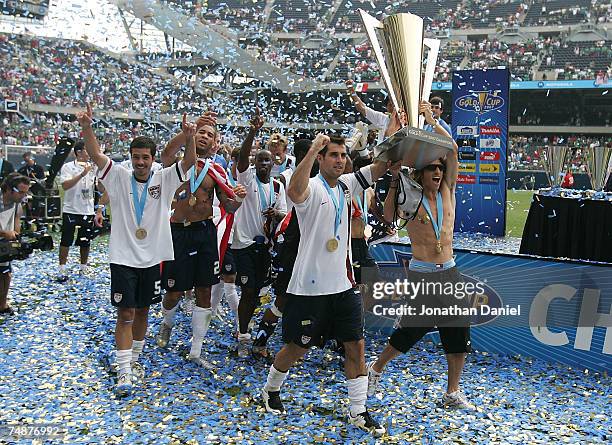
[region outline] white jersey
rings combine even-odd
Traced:
[[[332,190],[340,204],[340,194],[344,193],[345,201],[338,233],[338,247],[333,253],[327,250],[326,243],[334,237],[334,226],[336,215],[336,209],[333,201],[319,176],[310,178],[308,188],[310,192],[306,200],[299,204],[294,204],[294,217],[297,217],[300,229],[300,241],[291,279],[288,286],[288,293],[305,296],[319,296],[343,292],[353,287],[353,277],[350,238],[350,210],[353,196],[359,194],[372,185],[371,166],[367,166],[354,173],[342,175],[339,180],[347,186],[345,192],[338,183]]]
[[[109,160],[105,167],[98,172],[99,178],[105,187],[110,199],[112,218],[111,233],[109,247],[109,262],[138,268],[145,268],[174,259],[170,223],[171,204],[177,189],[188,177],[187,173],[182,171],[180,162],[152,173],[146,192],[147,196],[140,227],[146,229],[147,235],[142,241],[136,238],[135,233],[138,228],[132,194],[132,173]],[[145,183],[137,182],[137,188],[139,197],[143,192]]]
[[[385,113],[374,110],[366,106],[366,119],[375,127],[379,129],[377,139],[377,145],[384,141],[385,137],[385,133],[390,122],[389,116]]]
[[[133,171],[133,167],[131,159],[128,159],[121,162],[120,165],[124,168],[131,172]],[[153,172],[160,170],[164,167],[162,164],[155,161],[154,161],[152,165],[151,170]]]
[[[6,207],[5,208],[3,201],[2,194],[0,191],[0,231],[15,231],[15,218],[17,210],[17,204],[12,204]]]
[[[271,171],[270,176],[274,178],[278,178],[283,172],[288,170],[293,171],[296,165],[296,161],[295,157],[287,154],[286,159],[284,163],[280,165],[274,163]]]
[[[293,170],[289,169],[288,169],[281,173],[281,176],[283,176],[285,180],[285,191],[287,190],[290,184],[291,178],[293,174]],[[286,195],[286,203],[287,211],[290,211],[293,207],[293,203],[289,197],[287,193]]]
[[[63,212],[80,215],[94,215],[94,198],[97,168],[95,165],[86,176],[82,178],[72,187],[64,191],[63,204]],[[60,171],[60,183],[63,183],[81,174],[85,168],[75,160],[63,165]]]
[[[240,249],[248,247],[253,244],[255,236],[265,236],[264,228],[264,224],[266,220],[262,213],[267,208],[262,208],[259,193],[259,188],[255,179],[256,173],[254,168],[250,167],[243,172],[238,172],[238,183],[244,185],[247,190],[246,196],[235,214],[234,227],[234,233],[232,244],[232,249]],[[277,180],[271,180],[278,185],[273,185],[275,197],[274,208],[285,213],[287,209],[284,186]],[[265,196],[265,202],[270,203],[270,184],[262,184],[262,188]]]

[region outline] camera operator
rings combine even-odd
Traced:
[[[30,184],[30,179],[18,173],[13,172],[8,175],[2,183],[1,187],[0,218],[0,240],[15,241],[20,233],[20,221],[22,213],[22,208],[19,204],[23,201],[29,192]],[[11,280],[11,266],[10,262],[0,263],[0,314],[14,315],[14,311],[8,304],[7,298]]]
[[[91,162],[88,154],[84,147],[84,142],[81,140],[76,142],[73,148],[76,159],[63,165],[60,172],[60,183],[65,192],[63,201],[62,232],[59,251],[59,268],[57,280],[63,282],[67,280],[66,265],[70,246],[74,243],[80,247],[80,275],[84,274],[86,270],[90,248],[90,241],[93,237],[94,221],[97,226],[101,226],[102,220],[102,213],[94,214],[94,199],[97,169]],[[74,239],[75,231],[78,227],[76,242]]]
[[[37,164],[30,151],[23,153],[23,164],[25,165],[18,170],[20,174],[32,179],[38,180],[45,179],[45,172],[42,166]]]

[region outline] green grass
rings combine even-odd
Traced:
[[[534,191],[524,190],[507,190],[507,197],[506,228],[506,236],[517,237],[522,237],[524,227]]]

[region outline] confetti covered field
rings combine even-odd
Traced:
[[[58,425],[64,433],[47,440],[9,436],[4,429],[0,443],[175,443],[401,443],[608,444],[612,439],[609,411],[612,400],[609,377],[517,356],[511,357],[475,352],[468,357],[462,386],[478,410],[471,412],[441,410],[438,404],[445,385],[446,364],[441,349],[431,342],[422,342],[409,355],[392,363],[383,379],[383,394],[369,402],[371,413],[389,429],[384,437],[375,439],[344,423],[346,391],[340,358],[330,350],[313,350],[305,362],[293,368],[283,392],[288,413],[280,418],[264,412],[257,395],[267,376],[267,364],[253,359],[240,359],[228,348],[233,344],[228,321],[215,320],[204,348],[206,357],[217,366],[214,372],[202,371],[183,358],[191,323],[188,317],[180,313],[169,350],[159,350],[152,338],[160,323],[159,308],[153,308],[143,362],[147,369],[145,381],[129,398],[118,399],[112,392],[114,377],[108,364],[112,360],[114,315],[108,300],[110,279],[106,259],[106,243],[104,238],[93,248],[90,275],[79,280],[76,275],[66,284],[57,284],[51,279],[57,260],[55,252],[38,253],[16,264],[11,299],[19,313],[14,317],[0,319],[3,346],[0,358],[2,422],[23,425]],[[386,339],[367,337],[366,356],[370,357],[381,350]],[[280,345],[277,333],[271,346],[275,351]]]

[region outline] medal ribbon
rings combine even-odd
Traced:
[[[227,171],[227,178],[230,185],[230,186],[235,187],[236,187],[236,183],[237,184],[232,175],[231,167],[228,167]]]
[[[368,222],[368,206],[367,193],[368,192],[364,191],[363,196],[363,205],[362,207],[361,201],[361,197],[357,196],[356,195],[356,200],[358,207],[362,214],[362,218],[367,226]]]
[[[206,158],[204,166],[198,175],[196,180],[195,177],[196,170],[196,165],[192,166],[190,173],[190,186],[191,194],[194,194],[199,187],[203,181],[210,167],[210,160]]]
[[[279,174],[285,171],[287,167],[288,157],[285,157],[285,159],[283,163],[279,165]]]
[[[436,201],[437,213],[437,224],[433,217],[431,211],[430,205],[428,199],[423,199],[422,202],[425,209],[431,221],[433,229],[437,239],[440,240],[440,230],[442,226],[443,222],[443,206],[441,194],[442,193],[438,192]]]
[[[320,173],[318,176],[322,182],[335,207],[336,211],[335,223],[334,228],[334,237],[339,239],[338,233],[342,215],[344,209],[345,201],[345,197],[344,193],[340,190],[340,202],[339,204],[335,194],[327,182]],[[339,188],[337,184],[335,188]]]
[[[136,179],[133,174],[131,178],[132,196],[132,200],[134,205],[137,227],[140,227],[142,218],[144,212],[145,204],[147,199],[147,195],[148,187],[152,175],[151,173],[146,182],[141,196],[138,195],[138,188]]]
[[[269,179],[270,197],[270,204],[268,205],[263,186],[256,174],[255,173],[255,177],[257,184],[259,192],[259,197],[262,211],[274,206],[275,202],[275,195],[273,185],[273,179],[271,178]]]

